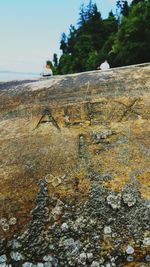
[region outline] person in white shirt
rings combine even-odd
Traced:
[[[46,64],[44,67],[42,75],[44,77],[52,76],[53,74],[52,70],[49,64]]]
[[[98,68],[98,69],[103,70],[108,70],[110,67],[109,63],[108,63],[106,59]]]

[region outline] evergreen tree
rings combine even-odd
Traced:
[[[117,10],[118,21],[120,21],[121,17],[121,15],[126,16],[127,17],[129,12],[129,8],[127,0],[117,0],[116,4]]]
[[[87,6],[82,5],[81,9],[79,14],[80,16],[78,24],[79,26],[77,30],[71,24],[70,28],[70,32],[68,38],[64,35],[62,36],[61,43],[61,47],[63,54],[61,57],[60,63],[62,66],[62,62],[64,62],[64,58],[69,61],[70,67],[65,68],[65,71],[70,72],[75,72],[89,70],[96,68],[96,63],[94,59],[102,47],[104,43],[106,34],[105,30],[103,26],[103,21],[100,13],[97,8],[96,4],[93,4],[91,0]],[[68,54],[68,56],[64,57],[64,54]],[[92,62],[90,65],[91,59],[92,57]],[[59,68],[60,70],[60,65]]]
[[[124,1],[122,12],[122,15],[127,17],[129,13],[129,9],[128,2],[126,1]]]
[[[144,2],[144,0],[133,0],[131,4],[131,6],[134,5],[138,4],[140,2]]]
[[[60,44],[60,49],[63,51],[58,63],[57,60],[57,54],[53,59],[54,64],[53,68],[54,74],[63,74],[94,70],[103,60],[107,59],[112,67],[150,61],[150,4],[150,0],[133,0],[129,7],[127,0],[117,0],[117,19],[111,10],[108,17],[102,20],[101,14],[98,10],[96,4],[90,0],[87,6],[81,5],[77,27],[70,26],[68,37],[65,33],[62,34]]]
[[[147,62],[150,61],[150,27],[149,29],[150,21],[150,1],[139,1],[138,3],[131,6],[130,9],[128,17],[123,17],[119,29],[115,38],[115,41],[113,46],[113,50],[115,54],[114,65],[119,66],[124,65],[135,64],[143,62]]]
[[[61,37],[60,46],[61,51],[62,50],[64,54],[67,53],[67,37],[65,33],[63,33]]]
[[[57,68],[58,64],[58,60],[56,52],[55,54],[54,52],[53,57],[54,67]]]

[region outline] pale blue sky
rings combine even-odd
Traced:
[[[57,52],[58,56],[61,53],[59,49],[60,43],[60,39],[62,32],[68,33],[68,31],[70,24],[75,25],[79,17],[79,9],[82,3],[86,4],[90,1],[80,0],[0,0],[0,70],[10,70],[30,72],[40,72],[44,63],[48,59],[52,59],[53,53]],[[115,6],[116,0],[92,0],[97,3],[98,8],[101,12],[103,18],[107,16],[108,13],[112,8],[115,13]]]

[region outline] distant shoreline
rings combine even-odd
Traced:
[[[18,86],[23,84],[35,82],[39,80],[38,78],[36,79],[30,79],[18,80],[4,81],[0,81],[0,91],[5,90],[11,89],[13,86]]]
[[[40,74],[36,73],[29,73],[21,72],[5,71],[0,71],[0,82],[5,82],[14,81],[18,80],[16,81],[29,80],[35,80],[39,78],[40,78]]]

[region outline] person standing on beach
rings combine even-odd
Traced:
[[[53,74],[52,70],[49,64],[46,63],[46,65],[44,67],[42,75],[44,77],[52,76]]]

